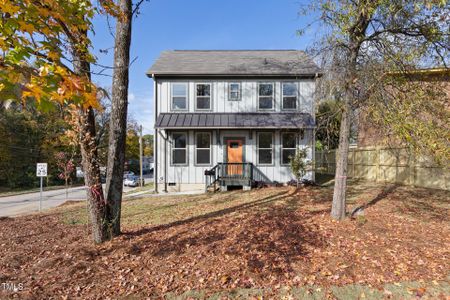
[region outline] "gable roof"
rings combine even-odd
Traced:
[[[148,71],[148,75],[184,76],[189,75],[243,75],[266,76],[272,75],[277,76],[308,76],[315,75],[321,72],[319,68],[305,52],[296,50],[175,50],[173,51],[163,51],[159,57]]]

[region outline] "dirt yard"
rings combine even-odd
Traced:
[[[97,246],[92,244],[88,232],[85,203],[68,204],[43,214],[0,219],[0,298],[41,299],[198,299],[259,298],[288,299],[324,298],[335,299],[414,299],[419,298],[450,299],[450,226],[449,222],[450,192],[397,186],[384,186],[367,183],[353,183],[349,189],[349,209],[370,202],[363,215],[340,222],[333,221],[329,216],[332,194],[331,187],[308,187],[296,191],[293,187],[267,188],[245,192],[241,191],[192,196],[158,197],[125,201],[123,209],[123,235],[113,241]]]

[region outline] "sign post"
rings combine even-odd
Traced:
[[[39,211],[43,210],[42,209],[42,202],[43,184],[43,177],[46,177],[47,175],[47,163],[37,163],[36,174],[37,177],[40,177],[40,194]]]

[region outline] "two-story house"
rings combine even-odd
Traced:
[[[154,79],[155,147],[154,159],[155,163],[154,177],[156,191],[182,191],[200,189],[213,184],[223,190],[230,186],[243,186],[246,190],[259,181],[270,183],[277,182],[288,182],[294,178],[289,166],[290,158],[298,148],[307,148],[309,161],[313,159],[315,142],[314,133],[315,124],[314,107],[315,80],[320,73],[320,69],[304,52],[295,50],[189,51],[163,51],[147,74]],[[305,177],[314,180],[314,174],[310,171]]]

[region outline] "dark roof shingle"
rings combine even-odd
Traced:
[[[320,69],[314,62],[305,52],[296,50],[176,50],[172,51],[163,51],[159,57],[148,71],[147,75],[254,75],[313,75],[320,73]]]

